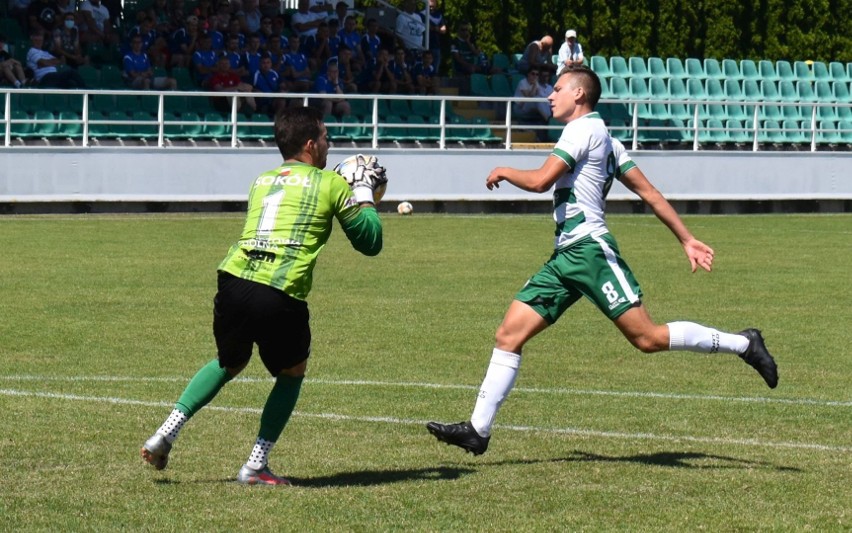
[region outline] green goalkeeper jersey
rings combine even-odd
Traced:
[[[346,181],[335,172],[327,171],[299,162],[289,162],[277,168],[261,174],[250,188],[246,221],[241,237],[230,249],[218,269],[244,279],[268,285],[281,290],[293,297],[302,300],[306,299],[312,285],[312,274],[318,256],[331,234],[333,217],[337,219],[355,249],[366,255],[377,255],[382,248],[382,231],[380,219],[374,208],[361,208],[354,199]]]

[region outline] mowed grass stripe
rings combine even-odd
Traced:
[[[552,428],[544,427],[494,424],[494,428],[527,433],[544,433],[579,436],[594,438],[608,438],[630,440],[648,440],[674,442],[688,442],[708,444],[797,449],[842,453],[852,453],[852,447],[836,446],[817,443],[766,441],[754,439],[735,439],[703,436],[616,432],[574,428]],[[32,397],[58,400],[91,402],[152,407],[171,407],[174,403],[147,401],[114,397],[88,396],[8,389],[0,389],[0,395],[7,396]],[[294,411],[293,416],[309,418],[319,418],[325,420],[424,426],[428,420],[416,420],[393,417],[357,416],[328,413],[309,413]],[[218,406],[208,405],[204,409],[209,410],[236,413],[261,414],[263,409],[257,408]]]
[[[518,387],[512,389],[513,394],[522,393],[563,395],[594,396],[679,400],[712,401],[747,403],[798,405],[834,407],[852,407],[852,401],[839,401],[802,398],[736,397],[713,395],[683,394],[633,391],[624,391],[554,388]],[[141,377],[119,376],[49,376],[27,375],[0,376],[0,380],[14,381],[77,382],[128,382],[151,383],[189,382],[187,377]],[[447,384],[416,382],[394,382],[374,380],[336,380],[307,378],[306,385],[316,384],[336,386],[357,386],[419,388],[455,390],[477,390],[478,386],[458,384]],[[230,383],[271,383],[273,378],[236,378]]]

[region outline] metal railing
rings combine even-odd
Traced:
[[[272,119],[265,115],[246,116],[240,112],[238,99],[249,93],[227,92],[102,90],[57,90],[29,89],[0,89],[3,106],[1,147],[30,146],[90,149],[105,144],[104,125],[149,130],[136,135],[132,132],[116,137],[116,143],[128,146],[167,147],[175,145],[181,136],[171,134],[177,129],[194,127],[199,132],[223,126],[225,133],[184,138],[189,146],[201,146],[209,142],[236,148],[268,145],[272,141]],[[692,150],[728,148],[754,151],[789,148],[813,151],[824,149],[852,151],[852,121],[832,120],[825,117],[852,116],[852,103],[732,101],[706,100],[621,100],[603,99],[598,105],[613,134],[634,150],[650,148]],[[419,96],[350,94],[345,97],[352,104],[368,110],[358,124],[340,119],[326,123],[335,142],[334,133],[349,128],[367,130],[358,139],[342,137],[340,142],[377,149],[413,146],[452,149],[488,147],[506,150],[537,147],[529,140],[530,132],[538,134],[540,148],[551,148],[564,126],[555,122],[532,124],[515,120],[513,103],[545,101],[535,98],[471,97],[449,95]],[[228,110],[218,120],[189,120],[166,110],[174,109],[172,98],[229,100]],[[26,113],[26,95],[59,96],[80,103],[67,105],[73,116],[40,118]],[[138,106],[145,100],[157,104],[146,109],[118,109],[126,114],[124,118],[107,117],[93,112],[92,97],[136,97]],[[415,100],[430,110],[430,120],[415,124],[389,119],[400,100],[408,109]],[[318,100],[340,96],[323,94],[250,93],[255,98],[295,100],[308,105]],[[662,117],[654,112],[655,106],[668,108],[676,103],[691,111],[687,115]],[[496,118],[476,123],[463,115],[489,115]],[[741,116],[737,122],[727,123],[725,118],[734,110]],[[267,137],[255,134],[258,128],[270,127]],[[132,119],[128,113],[139,111],[148,117]],[[410,128],[423,133],[420,138],[406,133]],[[67,125],[74,133],[62,136]],[[39,137],[40,129],[49,132]]]

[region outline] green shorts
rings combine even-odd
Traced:
[[[553,255],[516,295],[515,299],[529,305],[550,324],[555,323],[564,312],[583,296],[587,297],[612,321],[629,309],[639,304],[642,292],[633,274],[626,263],[621,257],[614,237],[607,233],[599,237],[586,237],[567,247],[554,251]]]

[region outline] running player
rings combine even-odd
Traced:
[[[594,72],[584,66],[563,70],[549,99],[554,118],[567,124],[553,151],[539,169],[525,170],[503,167],[495,168],[486,179],[486,186],[490,191],[504,181],[529,192],[546,192],[554,185],[555,249],[553,255],[516,295],[496,333],[496,344],[470,420],[456,424],[427,423],[427,429],[441,441],[458,446],[478,456],[486,451],[495,417],[502,403],[514,385],[524,345],[536,335],[557,321],[566,310],[583,296],[591,300],[616,326],[635,347],[646,353],[668,350],[737,354],[756,370],[771,388],[777,387],[777,367],[757,329],[747,329],[737,334],[726,333],[690,322],[654,323],[641,301],[642,292],[605,223],[604,214],[606,196],[614,179],[618,179],[645,202],[681,242],[693,272],[699,267],[711,272],[714,254],[710,247],[693,237],[671,206],[631,160],[620,143],[611,138],[602,119],[594,110],[601,93],[600,81]]]
[[[241,237],[230,249],[218,268],[218,291],[214,299],[214,318],[213,329],[219,356],[201,368],[191,380],[164,423],[143,445],[141,452],[143,459],[159,470],[166,467],[171,448],[182,426],[214,397],[224,385],[243,370],[251,357],[253,344],[257,344],[260,358],[275,380],[261,415],[259,433],[248,460],[238,473],[237,481],[246,484],[287,485],[289,481],[272,473],[268,465],[268,457],[295,407],[311,350],[311,334],[306,299],[312,287],[312,274],[317,257],[331,234],[333,218],[337,219],[354,248],[365,255],[374,256],[382,250],[382,225],[373,203],[373,190],[387,181],[382,167],[361,165],[355,174],[351,189],[340,175],[325,170],[329,148],[326,129],[320,111],[307,107],[283,109],[275,119],[275,140],[284,160],[282,165],[257,177],[250,188],[246,221]]]

